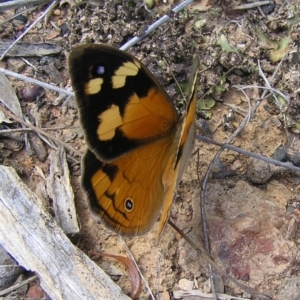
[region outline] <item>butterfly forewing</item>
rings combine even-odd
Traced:
[[[69,57],[69,67],[71,79],[80,113],[81,122],[85,133],[85,137],[91,151],[95,153],[97,157],[104,161],[110,161],[140,146],[168,135],[174,131],[178,121],[177,113],[172,102],[156,80],[141,62],[126,53],[111,47],[100,45],[88,44],[74,48]]]

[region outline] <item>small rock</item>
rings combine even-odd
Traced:
[[[170,296],[169,292],[166,291],[159,294],[160,295],[159,299],[164,300],[170,300],[171,299]]]
[[[276,166],[270,163],[254,158],[251,157],[249,160],[246,173],[247,179],[251,182],[257,184],[263,184],[267,183],[270,178],[274,175],[284,170],[286,170],[285,168]]]
[[[25,63],[22,59],[14,58],[10,58],[7,60],[7,64],[8,68],[14,72],[19,73],[24,69],[26,64]]]
[[[24,100],[29,101],[31,102],[36,100],[37,98],[38,97],[42,95],[43,91],[44,91],[42,87],[36,85],[32,85],[34,86],[24,88],[21,93]]]
[[[53,14],[57,16],[60,16],[61,14],[61,10],[59,9],[55,9],[54,11],[53,9]]]
[[[124,271],[119,268],[111,263],[107,261],[104,261],[100,263],[100,267],[107,273],[112,276],[121,276],[125,275]]]
[[[180,279],[178,285],[180,289],[185,290],[192,290],[194,285],[194,282],[186,279]]]
[[[28,134],[30,142],[30,144],[33,150],[39,161],[43,162],[47,158],[48,152],[47,154],[47,149],[44,144],[44,143],[40,138],[39,136],[32,132],[29,132]]]
[[[232,165],[231,168],[231,170],[235,171],[242,167],[242,162],[239,160],[235,160]]]
[[[210,279],[207,279],[204,283],[203,288],[203,292],[206,293],[210,293],[211,291],[211,283]]]
[[[276,1],[274,1],[270,3],[262,6],[261,7],[262,12],[266,15],[268,15],[272,13],[276,7]]]

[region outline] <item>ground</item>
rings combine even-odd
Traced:
[[[182,83],[187,80],[194,54],[198,54],[201,61],[201,69],[199,79],[197,123],[202,126],[198,133],[224,143],[240,125],[254,106],[260,104],[243,129],[232,141],[234,146],[269,157],[278,158],[279,149],[283,151],[281,158],[297,163],[300,144],[299,136],[299,7],[297,2],[286,1],[284,5],[278,1],[260,8],[244,9],[234,9],[245,1],[196,1],[178,14],[128,51],[142,61],[165,88],[180,112],[184,111],[184,103],[176,82]],[[203,245],[203,226],[200,210],[201,200],[205,211],[212,258],[223,271],[259,292],[266,294],[278,300],[300,298],[297,286],[299,282],[299,174],[280,167],[258,161],[232,151],[224,150],[209,175],[208,182],[203,188],[206,195],[200,200],[201,186],[208,167],[220,147],[196,139],[193,153],[181,182],[178,187],[170,213],[170,219],[198,245]],[[70,86],[66,57],[74,45],[81,43],[102,43],[120,47],[134,36],[139,35],[160,16],[166,13],[178,1],[154,1],[148,8],[143,1],[127,1],[115,0],[76,4],[72,1],[64,1],[52,12],[48,23],[43,23],[28,33],[23,40],[30,42],[50,41],[62,46],[60,54],[42,58],[32,57],[26,58],[37,70],[27,65],[21,70],[22,74],[65,88]],[[156,226],[147,234],[126,241],[154,295],[166,297],[166,293],[182,289],[182,279],[192,280],[201,291],[209,292],[207,280],[209,274],[206,260],[185,241],[180,235],[167,225],[157,243],[156,236]],[[58,93],[46,90],[38,97],[28,98],[27,89],[32,92],[30,84],[11,78],[11,83],[19,96],[23,113],[42,127],[65,127],[52,134],[84,152],[85,146],[75,103],[72,99],[54,103]],[[72,238],[78,247],[86,253],[93,250],[120,255],[128,255],[120,238],[92,218],[80,185],[80,165],[70,161],[71,179],[76,198],[76,207],[81,226],[80,234]],[[34,176],[34,166],[39,166],[47,175],[49,161],[42,158],[40,152],[29,155],[26,149],[11,145],[11,139],[2,138],[1,163],[14,166],[24,181],[35,191],[38,179]],[[108,259],[101,258],[97,261],[127,294],[130,290],[130,283],[122,265]],[[24,28],[24,23],[14,21],[0,27],[3,41],[12,41]],[[219,292],[239,296],[243,295],[242,291],[224,276],[216,281]],[[26,15],[30,22],[36,18],[42,7]],[[149,293],[144,286],[138,299],[149,299]],[[10,59],[2,63],[8,67],[17,65]],[[13,12],[8,11],[1,15],[1,20]],[[272,89],[278,91],[275,96],[269,93]]]

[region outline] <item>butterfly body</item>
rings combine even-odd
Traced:
[[[143,64],[129,54],[108,46],[91,44],[75,47],[69,58],[69,66],[72,83],[88,148],[83,159],[82,185],[87,195],[89,206],[92,213],[96,218],[102,220],[108,227],[125,236],[132,236],[149,231],[161,212],[160,233],[167,219],[175,188],[179,181],[193,145],[195,110],[195,95],[196,75],[199,65],[199,59],[194,67],[193,85],[191,98],[188,102],[188,110],[184,118],[179,117],[173,104],[169,97],[156,80]]]

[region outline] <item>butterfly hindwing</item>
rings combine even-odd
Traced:
[[[141,234],[149,230],[157,219],[161,210],[164,201],[165,187],[162,180],[163,174],[170,157],[175,153],[172,148],[174,137],[172,134],[167,137],[157,140],[152,143],[132,151],[109,163],[102,163],[89,149],[86,153],[83,160],[83,176],[82,181],[83,187],[87,194],[90,209],[96,219],[103,221],[109,227],[115,231],[123,235],[130,236]]]

